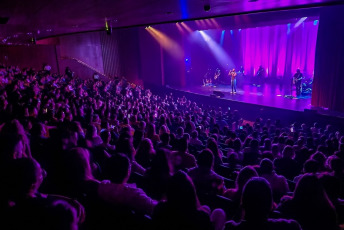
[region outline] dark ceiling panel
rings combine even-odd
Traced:
[[[262,12],[286,9],[294,9],[338,4],[342,4],[344,0],[260,0],[256,1],[244,0],[72,0],[32,0],[28,1],[16,0],[2,0],[0,6],[0,16],[9,19],[6,25],[0,25],[0,42],[17,41],[26,43],[27,37],[34,36],[38,39],[55,35],[98,30],[104,29],[106,17],[113,28],[118,28],[136,26],[196,19],[256,12]],[[209,4],[210,8],[209,12],[204,10],[204,6]]]
[[[6,24],[8,22],[9,18],[10,17],[0,17],[0,24]]]

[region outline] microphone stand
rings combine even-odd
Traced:
[[[290,92],[291,94],[289,95],[285,95],[285,98],[293,99],[294,98],[293,95],[292,96],[293,90],[293,77],[291,80],[291,85]]]

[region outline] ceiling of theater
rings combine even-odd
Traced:
[[[292,9],[321,6],[338,4],[342,4],[344,1],[340,0],[72,0],[52,0],[48,1],[44,0],[1,0],[0,7],[0,44],[23,43],[29,42],[31,37],[42,38],[62,34],[66,34],[78,32],[101,30],[105,29],[105,18],[109,20],[110,25],[114,28],[128,27],[142,25],[149,25],[159,23],[206,18],[217,16],[233,15],[237,14],[248,13],[272,11],[280,9]],[[210,10],[206,11],[204,6],[209,6]]]

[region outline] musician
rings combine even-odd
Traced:
[[[265,71],[263,67],[260,65],[257,71],[256,78],[256,83],[258,87],[261,85],[264,75]]]
[[[233,69],[229,71],[228,75],[230,76],[231,80],[231,93],[234,94],[236,93],[236,78],[237,74],[235,70],[235,68],[233,68]]]
[[[294,74],[293,79],[293,84],[295,84],[296,90],[296,95],[299,96],[301,95],[301,91],[302,85],[303,75],[300,70],[301,69],[297,69],[297,72]]]
[[[219,78],[221,74],[221,72],[219,68],[218,67],[215,71],[214,76],[214,83],[217,84],[219,83]]]
[[[205,86],[212,83],[211,74],[211,70],[210,67],[204,76],[203,79],[203,86]]]
[[[245,75],[244,67],[242,66],[241,65],[239,72],[240,74],[241,72],[242,76],[246,76]]]

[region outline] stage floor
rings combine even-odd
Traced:
[[[269,84],[265,84],[259,87],[252,85],[245,85],[240,88],[237,88],[237,94],[231,94],[231,86],[229,85],[208,86],[195,86],[180,88],[174,88],[174,89],[191,93],[205,95],[211,95],[215,91],[221,91],[224,95],[223,99],[253,104],[297,111],[304,111],[304,109],[311,109],[311,96],[304,96],[297,98],[294,90],[293,93],[293,97],[288,97],[292,94],[289,91],[289,94],[280,89],[277,85]]]

